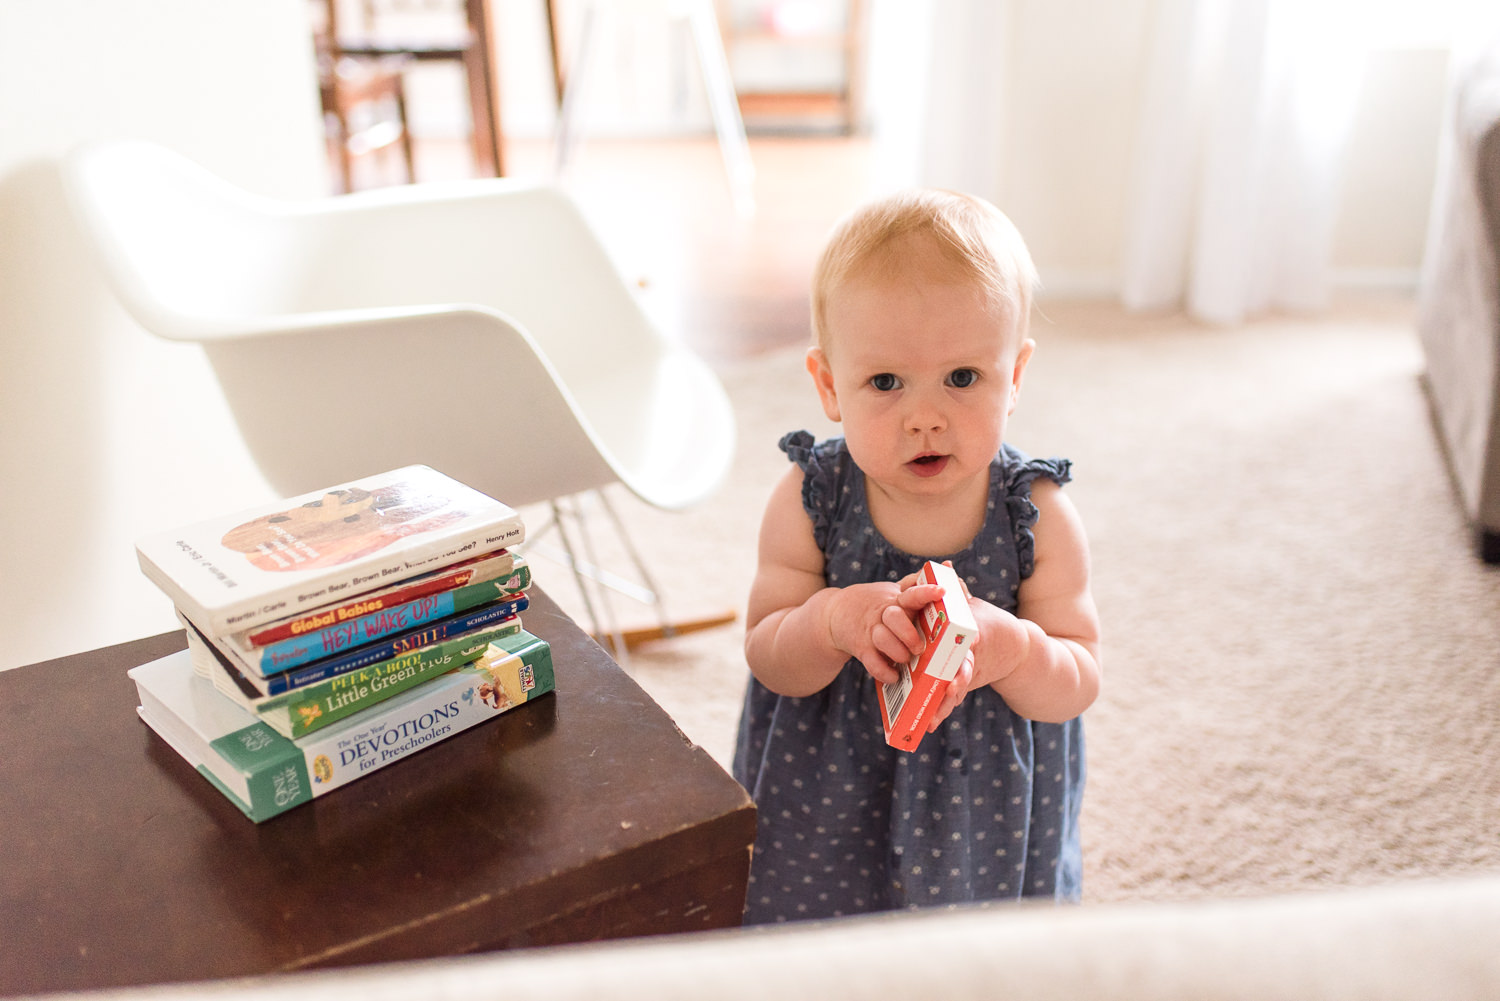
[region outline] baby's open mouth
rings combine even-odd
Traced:
[[[926,454],[915,458],[908,464],[915,474],[922,477],[930,477],[938,475],[946,468],[949,456],[938,454]]]

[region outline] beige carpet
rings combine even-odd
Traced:
[[[1131,316],[1104,305],[1049,304],[1035,327],[1039,345],[1010,439],[1029,452],[1073,457],[1077,479],[1069,489],[1090,528],[1105,639],[1106,693],[1087,715],[1090,775],[1085,803],[1086,901],[1245,895],[1500,869],[1500,572],[1477,562],[1429,425],[1408,302],[1350,302],[1317,320],[1276,318],[1233,329],[1205,328],[1181,319]],[[784,429],[826,430],[796,351],[722,368],[740,419],[740,446],[731,480],[716,498],[691,512],[665,515],[620,494],[616,501],[680,616],[744,606],[762,500],[786,464],[774,444]],[[628,668],[698,743],[727,765],[745,672],[739,625],[652,645],[634,653]],[[538,561],[539,581],[576,613],[583,614],[565,570]],[[621,616],[640,621],[641,609],[617,600]]]

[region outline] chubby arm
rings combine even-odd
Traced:
[[[850,657],[857,658],[876,681],[887,683],[896,680],[895,661],[904,661],[923,647],[912,615],[941,592],[934,586],[908,587],[904,592],[897,583],[866,583],[837,588],[824,585],[824,558],[814,539],[812,522],[801,503],[803,471],[794,465],[775,487],[766,508],[760,532],[757,569],[749,599],[745,652],[751,671],[762,684],[780,695],[810,696],[830,684]]]
[[[1035,564],[1033,573],[1021,584],[1015,616],[983,601],[970,600],[981,630],[975,651],[974,685],[990,684],[1020,716],[1043,722],[1062,722],[1080,715],[1096,699],[1101,687],[1100,624],[1090,588],[1090,562],[1086,537],[1079,514],[1056,482],[1038,479],[1033,486],[1032,499],[1040,513],[1034,528]]]

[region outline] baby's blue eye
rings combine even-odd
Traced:
[[[962,368],[953,371],[948,377],[948,384],[956,388],[968,388],[976,382],[979,376],[975,370],[967,368]]]
[[[870,383],[877,391],[884,392],[892,391],[899,387],[900,383],[899,379],[891,373],[881,373],[871,378]]]

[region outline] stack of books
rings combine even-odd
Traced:
[[[171,598],[188,637],[187,650],[132,669],[143,720],[252,820],[261,821],[554,689],[549,644],[521,628],[531,570],[513,548],[524,539],[524,525],[514,509],[425,466],[413,466],[144,538],[136,546],[143,572]]]

